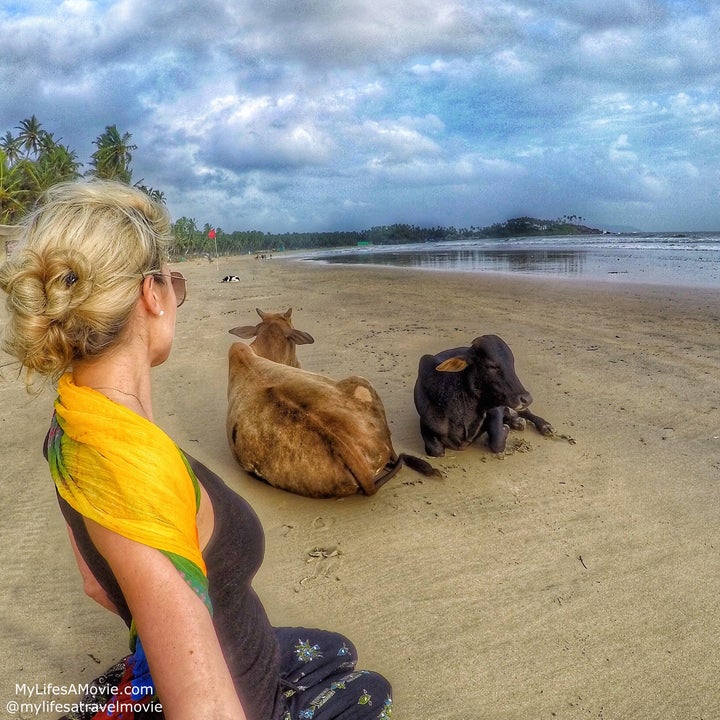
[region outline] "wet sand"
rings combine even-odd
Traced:
[[[360,649],[360,667],[382,671],[395,686],[395,719],[694,718],[719,718],[720,631],[720,492],[720,293],[667,287],[596,284],[384,268],[355,268],[243,257],[180,264],[189,279],[189,300],[179,313],[175,348],[168,362],[157,370],[154,398],[156,420],[186,450],[210,466],[253,504],[266,530],[266,561],[254,583],[274,623],[324,627],[346,633]],[[375,496],[315,501],[276,490],[246,475],[234,462],[225,437],[227,351],[234,338],[227,329],[256,321],[255,307],[278,312],[292,306],[295,326],[314,335],[316,343],[297,349],[304,368],[337,377],[360,373],[372,381],[383,399],[397,451],[424,454],[412,394],[419,357],[493,332],[503,337],[515,352],[517,372],[534,397],[533,410],[553,422],[559,437],[546,439],[531,429],[511,433],[507,455],[498,459],[482,444],[432,460],[445,479],[428,480],[405,468]],[[84,596],[40,449],[54,397],[50,390],[30,399],[5,355],[0,383],[3,476],[6,501],[0,535],[6,555],[2,585],[4,638],[0,659],[0,718],[8,700],[27,701],[25,687],[86,682],[127,651],[123,624]],[[240,283],[218,283],[229,272],[240,276]]]

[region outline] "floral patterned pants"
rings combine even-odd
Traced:
[[[387,680],[379,674],[365,670],[356,671],[357,653],[352,643],[342,635],[328,631],[283,627],[276,629],[281,651],[281,684],[284,691],[285,712],[282,720],[388,720],[392,714],[391,687]]]
[[[282,720],[388,720],[392,713],[391,686],[381,675],[373,672],[355,670],[357,652],[351,642],[339,634],[321,630],[282,627],[275,629],[281,651],[281,689],[280,708],[275,707]],[[94,690],[83,699],[84,711],[65,715],[59,720],[94,720],[97,711],[89,708],[106,705],[113,697]],[[126,657],[90,684],[94,689],[119,685],[127,667]],[[163,720],[163,712],[150,710],[122,716],[113,716],[120,720],[124,717],[131,717],[135,720]]]

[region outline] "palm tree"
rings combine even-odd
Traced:
[[[126,132],[121,136],[116,126],[112,125],[105,128],[105,132],[92,142],[99,148],[92,156],[91,166],[95,169],[90,172],[100,178],[118,180],[129,184],[131,179],[130,163],[132,159],[131,152],[138,148],[130,142],[131,134]]]
[[[25,156],[29,158],[31,154],[35,155],[39,150],[44,132],[41,127],[41,124],[34,114],[31,118],[23,120],[17,128],[20,132],[17,138],[21,148],[25,150]]]
[[[38,148],[40,153],[52,150],[59,145],[59,139],[57,142],[54,138],[54,133],[48,132],[43,130],[40,135],[38,143]]]
[[[0,140],[0,225],[18,220],[44,191],[56,183],[79,178],[82,164],[78,159],[77,153],[55,139],[54,134],[43,129],[36,116],[32,115],[18,126],[19,134],[15,136],[8,130]],[[104,132],[93,142],[98,148],[92,156],[92,169],[87,173],[101,178],[118,180],[130,184],[132,152],[138,147],[131,143],[131,133],[120,134],[116,126],[106,126]],[[135,184],[156,201],[165,204],[165,196],[162,191],[144,186],[141,181]]]
[[[10,167],[7,161],[7,157],[4,151],[0,150],[0,224],[10,224],[24,215],[26,208],[24,201],[25,193],[22,182],[22,175],[16,166]]]
[[[41,192],[58,182],[73,180],[80,176],[80,168],[82,164],[78,161],[77,154],[64,145],[49,145],[41,153],[35,164],[38,189]]]
[[[11,167],[13,165],[20,159],[20,142],[19,138],[13,136],[11,132],[7,131],[4,137],[0,141],[0,148],[5,153],[7,161]]]
[[[186,256],[196,247],[198,240],[200,234],[197,227],[195,219],[184,217],[180,217],[173,225],[173,233],[175,241],[174,255],[181,256]]]
[[[155,189],[142,183],[142,179],[134,184],[134,188],[135,187],[141,190],[153,200],[163,205],[166,205],[166,198],[164,192],[160,190]]]
[[[148,188],[149,192],[148,193],[149,195],[154,201],[163,205],[166,205],[166,199],[165,195],[163,191],[152,188]]]

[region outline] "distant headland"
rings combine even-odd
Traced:
[[[511,219],[501,223],[497,223],[483,228],[475,229],[474,237],[496,238],[526,236],[602,234],[603,230],[582,224],[584,218],[574,215],[566,216],[553,220],[545,220],[529,217],[520,217]]]

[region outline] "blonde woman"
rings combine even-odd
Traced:
[[[58,395],[44,450],[87,594],[124,619],[130,630],[130,653],[103,677],[104,687],[119,686],[115,695],[89,701],[73,718],[133,718],[286,720],[298,718],[388,718],[392,709],[390,685],[379,674],[355,670],[356,652],[349,640],[332,632],[297,628],[273,628],[250,582],[262,562],[264,541],[260,523],[249,505],[203,465],[184,454],[154,422],[150,371],[170,356],[177,312],[186,295],[186,280],[166,264],[171,228],[167,211],[140,191],[118,182],[93,181],[56,185],[22,224],[18,248],[0,270],[0,287],[7,295],[8,320],[3,348],[20,360],[30,385],[38,375],[57,383]]]

